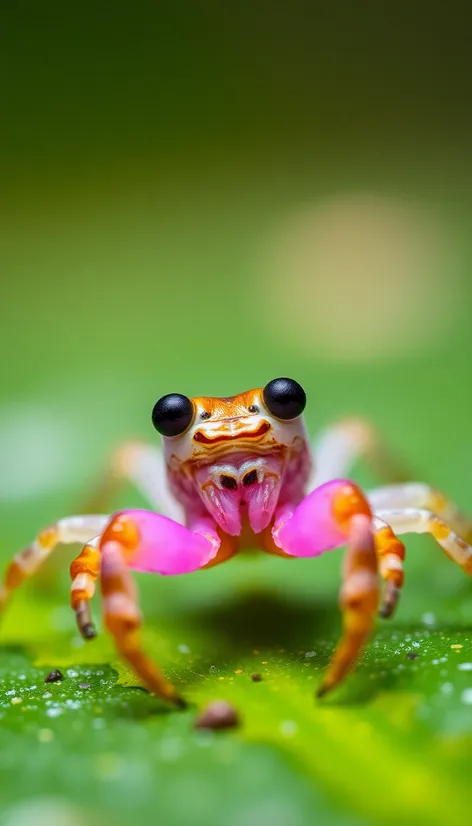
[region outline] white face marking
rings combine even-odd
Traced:
[[[245,476],[255,470],[257,476],[257,480],[260,484],[263,480],[267,469],[267,460],[262,457],[246,460],[238,466],[236,463],[213,464],[209,470],[208,476],[218,488],[223,489],[222,477],[229,477],[234,480],[236,485],[242,484]]]

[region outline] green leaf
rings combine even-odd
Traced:
[[[468,820],[468,759],[472,754],[471,672],[464,665],[472,660],[470,637],[457,618],[461,606],[456,604],[454,626],[447,610],[406,625],[405,616],[431,601],[405,596],[398,620],[381,625],[356,671],[336,694],[317,702],[313,694],[336,641],[339,626],[334,580],[339,561],[334,554],[325,561],[285,561],[267,557],[241,558],[220,568],[172,580],[144,576],[138,577],[147,614],[145,646],[192,704],[186,713],[172,711],[137,685],[135,677],[117,658],[105,633],[88,645],[78,639],[69,607],[38,596],[31,586],[19,592],[4,621],[0,659],[0,708],[3,746],[0,760],[5,804],[19,796],[51,796],[75,805],[83,817],[107,817],[126,823],[132,815],[150,818],[156,810],[165,822],[203,824],[262,822],[309,824],[315,815],[323,824],[390,823],[466,824]],[[243,723],[237,732],[200,732],[192,729],[197,708],[216,698],[226,699],[238,709]],[[62,683],[43,684],[50,668],[60,668],[66,677]],[[434,550],[425,540],[420,553]],[[250,679],[255,672],[261,675],[260,683]],[[441,576],[436,571],[425,587]]]

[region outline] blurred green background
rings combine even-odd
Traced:
[[[178,3],[12,4],[2,11],[0,172],[1,258],[0,509],[4,560],[48,522],[77,508],[115,444],[131,435],[153,440],[151,405],[164,393],[227,395],[264,384],[276,375],[293,375],[307,388],[307,423],[313,432],[344,414],[364,414],[378,427],[415,476],[438,485],[466,509],[470,503],[471,305],[471,63],[466,4],[342,2]],[[197,703],[218,696],[235,697],[248,721],[241,735],[202,739],[192,733],[192,715],[154,713],[153,700],[131,688],[116,688],[106,639],[81,650],[66,608],[67,563],[55,589],[47,579],[18,596],[2,631],[0,735],[1,823],[81,823],[158,816],[165,824],[335,824],[467,822],[465,757],[470,757],[472,681],[455,654],[467,664],[472,606],[470,585],[426,538],[408,543],[407,586],[397,620],[381,629],[372,649],[336,704],[315,708],[307,675],[317,681],[340,628],[336,610],[340,557],[288,566],[273,559],[240,560],[197,578],[169,582],[140,577],[151,648]],[[93,699],[79,699],[71,676],[56,718],[46,712],[43,664],[87,668]],[[36,686],[28,714],[10,699],[22,676]],[[263,671],[268,662],[267,685],[236,687],[235,671]],[[423,659],[406,664],[405,652],[415,637],[427,647]],[[363,466],[356,475],[364,484],[375,481]],[[115,505],[139,500],[129,490]],[[192,669],[179,645],[192,649]]]

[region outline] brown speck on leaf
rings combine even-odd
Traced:
[[[407,659],[412,660],[414,660],[418,658],[418,653],[414,652],[408,652],[407,655]]]
[[[61,681],[65,678],[64,677],[61,671],[57,669],[54,669],[46,676],[44,682],[47,683],[51,683]]]
[[[218,700],[210,703],[204,708],[202,712],[197,718],[194,725],[198,729],[222,729],[235,727],[240,724],[240,719],[237,711],[229,702]]]
[[[262,681],[262,677],[261,674],[257,673],[251,675],[251,680],[254,682],[258,682]]]

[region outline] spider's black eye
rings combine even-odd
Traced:
[[[192,403],[189,398],[183,395],[172,393],[164,396],[155,403],[152,413],[152,421],[156,430],[164,436],[169,437],[178,436],[185,432],[192,422],[194,415],[194,409]]]
[[[301,415],[306,405],[306,395],[302,387],[295,380],[288,378],[277,378],[268,383],[263,390],[263,400],[268,410],[276,417],[283,420],[289,420],[294,419]]]
[[[259,411],[259,407],[257,406],[258,405],[252,404],[248,407],[248,411],[251,413],[258,413]]]

